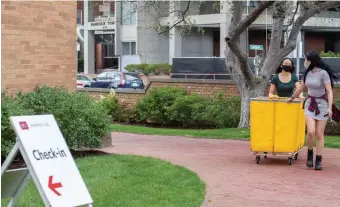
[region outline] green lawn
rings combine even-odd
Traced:
[[[157,128],[148,127],[132,125],[127,125],[113,124],[111,128],[113,131],[130,133],[141,134],[157,135],[174,136],[184,136],[196,138],[202,138],[225,139],[244,139],[242,140],[248,139],[250,135],[249,130],[245,129],[232,128],[218,129],[179,129]]]
[[[186,169],[161,160],[150,158],[134,156],[118,155],[106,155],[108,156],[89,157],[75,160],[94,201],[94,206],[99,207],[111,207],[115,206],[120,207],[157,207],[161,206],[168,207],[199,207],[204,198],[205,192],[205,185],[196,174]],[[22,207],[37,207],[44,206],[34,184],[30,183],[27,187],[17,206]],[[2,200],[0,205],[7,206],[7,200]]]
[[[148,127],[131,125],[127,125],[113,124],[112,126],[112,130],[118,132],[122,132],[140,134],[156,135],[175,136],[184,136],[196,138],[200,138],[223,139],[233,139],[246,140],[250,138],[250,134],[248,129],[229,128],[223,129],[201,129],[203,130],[197,129],[178,129],[156,128]],[[332,148],[340,148],[340,136],[325,136],[325,147]]]

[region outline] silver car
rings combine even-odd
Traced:
[[[91,85],[91,80],[86,76],[82,74],[77,74],[77,88],[81,88],[90,87]]]

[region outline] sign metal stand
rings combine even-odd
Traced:
[[[24,144],[20,140],[17,130],[16,131],[17,137],[16,142],[6,159],[1,167],[1,198],[12,198],[7,207],[14,207],[18,201],[26,186],[32,177],[37,188],[45,206],[52,207],[51,201],[49,199],[47,195],[46,188],[41,187],[41,178],[39,181],[38,175],[31,162]],[[15,169],[7,169],[9,168],[18,152],[20,152],[22,156],[27,167]],[[52,180],[48,180],[48,187],[53,191],[50,185],[55,185],[55,189],[62,187],[61,183],[52,183]],[[83,204],[89,207],[92,207],[92,198],[88,193],[89,198],[87,198],[87,202],[90,199],[91,203]],[[59,196],[58,198],[63,197],[60,195],[56,195],[56,197]],[[53,207],[58,207],[57,205],[53,205]],[[42,115],[45,116],[52,116],[50,115]],[[28,117],[35,117],[33,116],[25,116]]]

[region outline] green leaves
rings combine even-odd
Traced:
[[[126,70],[130,72],[134,72],[141,73],[145,75],[152,75],[150,74],[158,75],[163,74],[168,75],[171,71],[171,65],[165,63],[163,64],[130,64],[125,67]]]
[[[220,94],[213,98],[203,97],[196,94],[190,95],[186,95],[185,89],[165,87],[163,88],[157,88],[151,91],[137,104],[136,111],[141,121],[154,123],[169,126],[192,127],[237,127],[240,116],[240,98],[226,98]]]
[[[29,109],[24,107],[17,99],[9,96],[6,92],[2,92],[1,99],[1,154],[2,156],[6,156],[10,151],[14,145],[15,144],[16,136],[14,132],[14,131],[10,125],[9,117],[12,116],[30,115],[34,113],[33,111]]]
[[[103,105],[97,104],[95,100],[91,98],[85,93],[68,92],[66,88],[60,87],[51,88],[46,86],[42,86],[37,88],[35,91],[27,93],[19,93],[16,98],[8,98],[8,96],[2,97],[2,118],[2,129],[6,130],[2,135],[2,144],[6,144],[5,140],[14,140],[14,136],[12,131],[8,129],[9,123],[6,122],[9,116],[14,115],[34,114],[38,115],[47,114],[53,114],[63,134],[70,149],[92,148],[99,147],[102,139],[109,131],[111,122],[107,109],[105,109]]]

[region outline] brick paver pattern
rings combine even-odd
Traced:
[[[154,157],[164,159],[178,165],[183,166],[197,173],[206,184],[207,188],[205,200],[202,206],[217,207],[255,207],[259,206],[264,207],[281,207],[285,206],[294,207],[340,207],[340,150],[332,149],[325,149],[323,163],[324,170],[318,171],[307,169],[305,165],[306,157],[306,148],[302,149],[298,159],[290,167],[285,157],[270,156],[265,160],[261,159],[261,164],[255,164],[255,158],[250,149],[249,141],[202,139],[196,139],[181,137],[139,135],[113,132],[112,137],[113,147],[105,148],[104,151],[121,154],[131,154]]]

